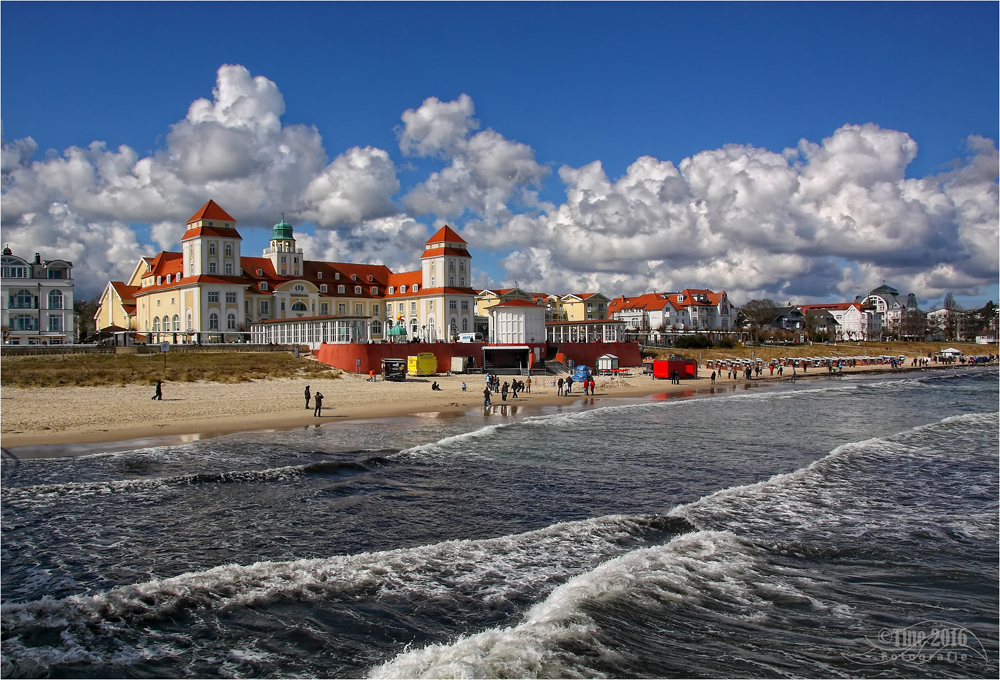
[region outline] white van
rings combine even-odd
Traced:
[[[483,337],[482,333],[475,332],[477,333],[461,333],[458,338],[458,343],[479,343],[483,342]]]

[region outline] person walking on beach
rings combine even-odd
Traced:
[[[154,396],[150,398],[153,400],[162,400],[162,380],[157,380]]]
[[[526,393],[530,394],[531,392],[531,380],[530,375],[529,375],[525,383],[525,389]]]
[[[315,406],[314,413],[314,417],[321,417],[322,403],[324,398],[321,392],[316,392],[314,400]]]
[[[488,386],[483,390],[484,400],[484,408],[491,406],[491,391]]]
[[[310,408],[310,398],[311,400],[310,385],[306,385],[304,393],[305,401],[305,408],[308,409]]]
[[[713,370],[710,377],[711,379],[711,384],[713,384],[714,385],[716,381],[716,372]]]
[[[559,378],[557,382],[557,396],[563,396],[564,392],[564,382],[563,378]]]
[[[502,400],[506,402],[509,389],[509,385],[507,381],[505,381],[502,386],[501,391]]]
[[[571,376],[566,379],[565,386],[565,390],[564,395],[567,396],[571,394],[572,387],[574,380]]]

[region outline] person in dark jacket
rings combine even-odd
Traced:
[[[310,385],[306,385],[304,393],[305,401],[305,408],[308,409],[310,408],[310,398],[311,400]]]
[[[314,417],[319,417],[321,416],[323,397],[322,393],[316,392],[314,400],[315,406],[314,413]]]
[[[155,388],[155,392],[153,397],[150,398],[153,400],[162,400],[162,380],[157,380]]]

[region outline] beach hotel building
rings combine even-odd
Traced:
[[[296,247],[292,226],[283,219],[273,227],[271,240],[261,257],[243,256],[235,219],[213,201],[209,201],[188,220],[179,252],[161,252],[154,257],[141,257],[128,281],[110,282],[105,290],[96,317],[99,330],[115,327],[134,332],[140,342],[173,344],[231,342],[305,344],[316,350],[321,344],[399,340],[444,341],[473,330],[475,294],[471,287],[471,258],[464,240],[446,225],[426,242],[419,271],[395,273],[383,265],[307,261],[301,248]]]
[[[75,341],[74,306],[74,282],[72,278],[72,263],[64,260],[42,260],[38,252],[30,262],[14,254],[8,246],[2,250],[2,306],[3,343],[11,345],[54,345],[71,344]]]

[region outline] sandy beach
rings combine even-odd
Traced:
[[[128,385],[116,387],[3,388],[0,403],[3,448],[54,446],[52,453],[22,451],[21,457],[69,454],[57,450],[64,445],[197,435],[205,437],[235,432],[312,426],[352,419],[384,418],[432,412],[464,411],[483,408],[483,375],[436,376],[442,390],[432,392],[430,378],[412,378],[404,382],[369,382],[362,376],[345,373],[336,378],[309,382],[312,392],[322,392],[325,398],[322,417],[315,417],[312,409],[306,409],[303,395],[306,379],[274,379],[235,384],[203,382],[163,383],[163,401],[154,401],[152,386]],[[679,385],[641,375],[629,378],[598,377],[593,403],[611,399],[648,397],[653,395],[711,389],[710,372],[701,371],[702,377],[682,381]],[[577,384],[571,397],[558,396],[553,376],[533,377],[531,393],[507,401],[522,406],[565,404],[584,397]],[[744,386],[745,380],[717,380],[716,389]],[[851,373],[890,371],[889,365],[844,370]],[[798,378],[824,377],[829,374],[823,369],[816,369]],[[754,383],[780,380],[765,374]],[[494,406],[503,403],[499,394],[492,395]],[[788,370],[780,381],[792,379]],[[468,391],[461,391],[464,380]]]

